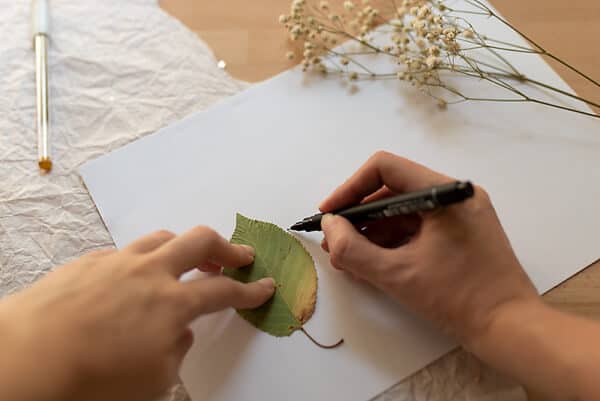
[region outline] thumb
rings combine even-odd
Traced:
[[[348,271],[368,281],[372,281],[374,275],[381,266],[382,259],[387,250],[376,245],[360,234],[352,224],[343,217],[326,214],[322,220],[322,228],[329,251],[331,264],[336,268]]]

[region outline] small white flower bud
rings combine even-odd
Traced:
[[[467,38],[471,39],[475,37],[474,31],[470,28],[462,32],[463,36],[466,38]]]
[[[442,60],[437,57],[432,55],[432,56],[427,57],[426,61],[425,62],[428,68],[433,69],[439,65],[441,61]]]
[[[425,18],[429,15],[431,10],[430,9],[428,5],[424,5],[419,9],[417,13],[417,17],[420,19],[424,19]]]

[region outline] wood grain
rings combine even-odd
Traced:
[[[206,0],[160,0],[161,6],[197,33],[211,46],[217,57],[227,62],[229,72],[235,77],[253,82],[268,78],[294,65],[283,56],[291,47],[277,18],[281,14],[289,12],[290,1],[286,0],[229,0],[225,2],[217,2]],[[600,3],[596,0],[571,0],[567,2],[560,0],[495,0],[494,4],[509,21],[550,51],[560,56],[586,73],[600,79],[600,51],[598,45],[600,34]],[[555,63],[551,63],[563,77],[580,95],[593,99],[600,100],[599,90],[573,73]]]
[[[231,0],[225,1],[197,0],[161,0],[160,4],[168,12],[179,19],[209,44],[218,59],[225,60],[230,74],[237,78],[253,82],[266,79],[293,66],[293,62],[287,61],[284,56],[287,51],[293,49],[277,19],[279,15],[288,12],[291,0]],[[595,79],[600,80],[600,1],[596,0],[492,0],[495,7],[516,27],[551,52],[559,56]],[[545,300],[558,308],[583,316],[600,320],[600,263],[596,263],[546,294]],[[549,59],[549,64],[582,96],[600,103],[600,90],[571,71]],[[565,233],[565,235],[578,235],[578,233]]]

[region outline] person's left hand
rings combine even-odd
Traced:
[[[274,282],[269,278],[247,285],[217,274],[188,282],[179,282],[179,276],[195,267],[215,273],[223,266],[235,268],[251,264],[255,252],[249,247],[231,244],[207,227],[198,227],[179,237],[163,230],[142,238],[120,251],[100,251],[89,254],[56,270],[30,288],[0,302],[0,333],[2,352],[0,363],[0,400],[127,400],[150,400],[165,391],[175,380],[182,360],[194,339],[187,325],[196,317],[229,307],[252,308],[260,306],[274,294]]]

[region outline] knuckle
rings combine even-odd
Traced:
[[[479,215],[483,213],[487,213],[492,210],[493,210],[493,206],[491,198],[488,192],[483,188],[479,186],[475,186],[475,195],[472,202],[469,203],[470,207],[470,211],[475,215]]]
[[[159,240],[169,240],[175,238],[176,235],[172,232],[167,230],[158,230],[151,234],[152,237]]]
[[[372,268],[374,278],[379,281],[389,279],[397,269],[397,267],[395,264],[384,262],[386,261],[382,261],[377,264]]]
[[[491,199],[489,193],[482,187],[478,185],[475,185],[475,194],[476,198],[482,202],[489,203],[491,203]]]
[[[178,284],[172,284],[174,285],[169,285],[163,288],[161,296],[167,302],[173,306],[175,310],[183,312],[187,310],[192,307],[197,300],[194,298],[198,298],[199,294],[192,295],[185,291],[182,291]]]
[[[423,280],[423,276],[418,269],[412,269],[408,268],[397,271],[393,275],[393,283],[394,287],[404,288],[408,288],[417,289],[422,288]]]
[[[137,285],[136,288],[131,290],[130,296],[134,299],[138,299],[142,302],[150,309],[154,310],[158,307],[164,304],[164,293],[163,286],[155,280],[147,279],[149,277],[137,275],[135,271],[129,278],[137,281],[138,284],[144,284],[142,285]]]
[[[193,310],[204,311],[208,304],[207,296],[202,292],[195,293],[187,293],[183,296],[182,296],[180,300],[176,301],[176,304],[181,306],[181,310],[186,310],[184,311]]]
[[[136,255],[128,261],[129,269],[133,275],[140,277],[151,276],[158,274],[161,270],[157,268],[164,265],[167,261],[168,257],[163,256],[159,253],[153,253],[149,254],[142,254]]]
[[[148,267],[154,265],[158,262],[152,255],[147,257],[141,258],[131,261],[127,270],[134,276],[143,276],[147,274],[147,271],[152,270]]]
[[[349,238],[344,236],[338,238],[329,246],[330,250],[330,259],[332,264],[335,267],[341,268],[344,264],[347,258],[347,255],[351,246],[351,242]]]
[[[98,249],[100,250],[95,250],[90,252],[85,255],[88,259],[95,259],[107,256],[116,253],[116,250],[112,249]]]
[[[197,226],[192,230],[194,235],[198,237],[198,238],[202,238],[205,242],[209,244],[213,244],[218,241],[219,237],[219,236],[216,231],[209,227],[205,226]]]
[[[206,302],[204,300],[204,296],[202,292],[192,291],[183,284],[177,281],[173,281],[159,287],[157,291],[156,297],[161,306],[168,311],[176,321],[185,320],[190,314],[190,312],[198,308],[203,308]]]
[[[371,156],[371,160],[374,161],[378,161],[380,160],[389,158],[394,156],[393,154],[387,151],[383,150],[378,150]]]

